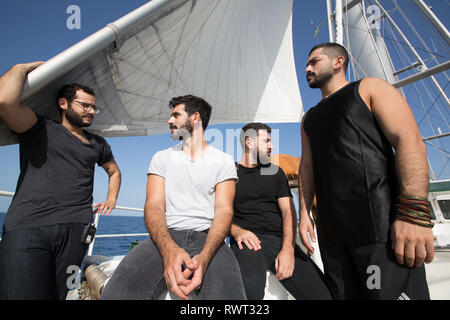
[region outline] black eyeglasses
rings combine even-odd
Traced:
[[[82,107],[85,112],[89,112],[91,109],[94,110],[94,113],[97,114],[100,112],[100,108],[98,107],[94,104],[92,104],[76,100],[72,99],[74,100],[70,100],[68,101],[76,102]]]

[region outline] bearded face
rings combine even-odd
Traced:
[[[89,127],[91,124],[93,120],[93,116],[89,114],[81,113],[76,112],[72,106],[72,103],[68,103],[68,107],[65,116],[68,122],[77,127]]]
[[[169,127],[171,131],[171,139],[175,141],[176,140],[182,140],[186,137],[188,136],[192,136],[193,131],[193,127],[189,119],[187,119],[184,123],[178,126],[175,124],[170,124]]]
[[[257,137],[250,138],[253,142],[251,148],[250,146],[250,151],[252,154],[253,159],[256,159],[256,164],[265,165],[269,164],[271,159],[271,153],[273,146],[271,140],[270,134],[265,130],[259,130]]]
[[[305,71],[306,75],[306,79],[311,89],[312,88],[321,88],[332,78],[334,74],[333,63],[333,59],[323,52],[323,47],[312,52],[309,57]]]
[[[307,74],[307,81],[309,85],[310,88],[320,88],[322,87],[332,78],[333,74],[333,70],[326,70],[328,69],[317,72],[312,72]]]
[[[171,140],[186,140],[186,138],[192,136],[194,128],[189,116],[185,110],[184,104],[180,104],[174,107],[168,121],[169,128],[171,132]]]
[[[93,95],[87,93],[80,89],[77,90],[75,95],[72,99],[68,99],[64,98],[61,102],[60,106],[63,110],[63,117],[72,125],[80,128],[85,127],[89,127],[92,123],[94,116],[96,112],[95,107],[95,99]]]

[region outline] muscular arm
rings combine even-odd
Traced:
[[[144,210],[145,223],[152,240],[158,248],[163,259],[164,269],[164,275],[168,289],[175,293],[179,298],[188,299],[189,292],[183,288],[192,282],[186,279],[190,276],[187,274],[183,274],[182,267],[184,263],[190,270],[196,269],[188,253],[178,246],[172,238],[167,227],[165,216],[165,179],[159,175],[149,174],[148,176],[146,200]]]
[[[308,239],[308,234],[313,242],[315,242],[314,226],[309,213],[314,199],[315,190],[314,181],[314,173],[311,149],[309,139],[303,128],[303,120],[302,122],[301,134],[302,148],[302,154],[299,169],[299,208],[300,214],[299,235],[303,245],[306,247],[309,253],[313,253],[314,249],[311,245]]]
[[[204,246],[200,254],[208,265],[210,261],[215,254],[220,245],[223,244],[225,238],[228,234],[230,230],[233,213],[233,202],[235,194],[235,180],[226,180],[216,185],[215,208],[214,219],[212,223]]]
[[[361,95],[373,113],[383,132],[387,139],[395,150],[395,164],[400,187],[401,194],[412,194],[427,198],[428,190],[428,169],[426,151],[425,145],[422,140],[420,132],[417,126],[412,112],[407,102],[398,90],[383,80],[375,78],[368,78],[361,81],[360,90]]]
[[[157,175],[149,174],[148,176],[146,200],[144,210],[144,217],[146,226],[153,241],[160,250],[161,253],[167,252],[174,247],[178,247],[172,238],[168,230],[165,218],[165,181],[163,177]]]
[[[185,291],[189,293],[200,287],[208,265],[218,249],[224,242],[225,237],[229,234],[233,215],[233,203],[235,192],[235,180],[226,180],[216,185],[215,205],[214,208],[214,219],[212,223],[205,242],[201,252],[192,258],[196,268],[193,271],[192,283],[185,287]]]
[[[117,164],[114,160],[112,160],[102,165],[102,167],[108,175],[109,179],[107,199],[106,201],[96,204],[93,206],[98,209],[94,212],[98,212],[97,211],[103,215],[105,214],[109,215],[116,206],[117,199],[120,188],[121,182],[121,173],[119,168]]]
[[[5,122],[8,127],[15,132],[20,133],[26,132],[28,130],[36,123],[37,118],[34,112],[28,107],[20,103],[24,83],[29,72],[33,70],[44,62],[32,62],[34,63],[20,64],[16,65],[0,77],[0,116]]]
[[[407,102],[398,90],[383,80],[375,78],[367,78],[361,81],[359,90],[362,98],[374,115],[384,134],[395,150],[395,165],[401,194],[411,194],[427,198],[428,192],[428,170],[425,145],[422,140],[412,112]],[[424,261],[428,263],[432,261],[434,256],[434,237],[431,229],[423,227],[396,219],[392,227],[392,247],[396,254],[398,262],[403,265],[404,261],[411,268],[414,264],[420,266]]]

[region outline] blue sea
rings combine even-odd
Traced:
[[[125,234],[148,233],[144,223],[144,219],[143,216],[110,216],[100,216],[97,232],[97,235],[106,234]],[[109,238],[96,238],[94,245],[93,255],[114,256],[127,254],[133,242],[145,240],[149,236],[144,236],[142,237],[131,237]],[[0,213],[0,226],[3,226],[3,221],[6,214],[4,213]],[[2,231],[0,227],[0,238]]]

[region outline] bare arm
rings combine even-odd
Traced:
[[[165,179],[159,175],[149,174],[148,176],[146,200],[144,210],[145,223],[148,230],[153,241],[158,248],[163,258],[164,270],[164,275],[168,289],[173,292],[182,299],[188,299],[188,292],[181,287],[188,285],[191,281],[186,279],[190,276],[182,273],[182,268],[183,264],[194,271],[195,267],[188,253],[177,245],[172,238],[167,227],[165,216]]]
[[[359,91],[363,99],[375,117],[387,139],[395,150],[395,165],[401,194],[411,194],[427,198],[428,192],[428,170],[425,145],[422,140],[412,112],[407,102],[398,90],[383,80],[375,78],[366,78],[361,82]],[[428,263],[432,261],[434,256],[434,237],[431,229],[412,224],[404,221],[396,220],[393,225],[392,232],[393,249],[396,253],[397,259],[400,264],[404,263],[406,257],[407,266],[421,265],[424,261]]]
[[[278,198],[278,204],[280,208],[282,215],[283,228],[282,237],[283,238],[282,249],[284,248],[293,249],[295,242],[295,235],[297,227],[297,221],[296,212],[293,201],[291,197],[284,197],[282,198]]]
[[[148,176],[146,200],[144,210],[144,217],[146,226],[153,241],[163,253],[168,251],[172,248],[177,246],[173,240],[168,230],[165,218],[165,179],[162,177],[157,175],[149,174]]]
[[[308,234],[313,242],[315,242],[314,225],[309,213],[314,199],[315,190],[314,181],[314,173],[311,149],[309,139],[303,128],[303,120],[302,123],[301,133],[302,147],[302,155],[299,170],[299,210],[300,216],[299,233],[300,239],[310,254],[314,253],[314,249],[311,245],[308,238]]]
[[[208,264],[216,252],[219,246],[223,244],[225,238],[228,234],[230,230],[233,213],[233,202],[235,194],[235,180],[226,180],[216,185],[215,208],[214,218],[205,243],[203,248],[200,254]]]
[[[28,107],[20,103],[23,90],[23,86],[29,72],[33,70],[44,62],[32,62],[34,63],[20,64],[16,65],[0,77],[0,116],[5,122],[8,127],[15,132],[20,133],[28,131],[36,122],[37,118],[34,112]]]
[[[413,194],[426,197],[428,193],[428,169],[425,146],[422,140],[420,132],[417,126],[412,112],[407,102],[398,90],[383,80],[375,78],[367,78],[362,81],[360,87],[360,92],[367,105],[369,106],[387,139],[395,150],[395,162],[397,174],[400,186],[400,192],[403,194]]]
[[[294,253],[295,241],[295,237],[297,226],[296,217],[296,213],[293,201],[291,197],[283,197],[278,199],[278,204],[280,208],[282,215],[283,228],[282,235],[282,247],[280,251],[275,260],[275,264],[276,276],[278,280],[282,280],[288,278],[292,276],[295,264]]]
[[[94,213],[100,212],[103,216],[106,213],[108,216],[116,206],[117,199],[120,188],[121,182],[121,173],[119,168],[117,164],[114,160],[112,160],[102,165],[102,168],[105,170],[109,177],[107,200],[103,202],[94,205],[95,208],[97,208]]]
[[[195,271],[193,272],[192,283],[186,287],[186,292],[191,292],[201,286],[202,281],[208,265],[218,249],[224,242],[225,237],[229,234],[233,213],[233,203],[235,192],[235,180],[226,180],[216,185],[215,205],[214,219],[212,223],[202,250],[199,254],[193,257],[193,260],[196,267]]]

